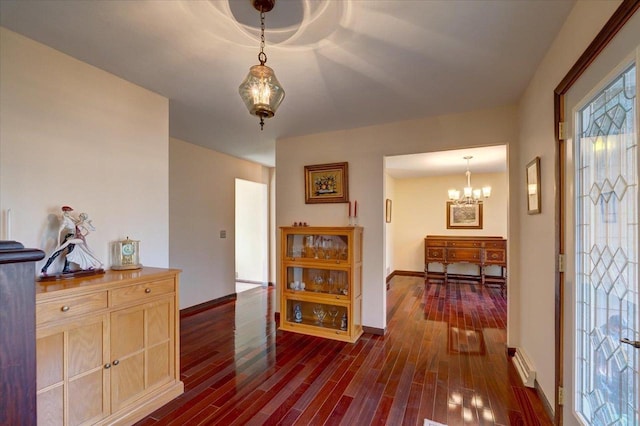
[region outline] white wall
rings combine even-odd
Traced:
[[[270,174],[268,168],[255,163],[229,156],[176,139],[171,138],[169,145],[170,207],[170,266],[183,269],[181,280],[180,308],[185,308],[235,293],[235,178],[268,184]],[[226,230],[226,238],[220,238],[220,230]]]
[[[436,151],[461,148],[471,145],[484,146],[513,143],[516,137],[516,107],[505,107],[488,110],[427,118],[356,129],[333,132],[279,140],[276,145],[276,189],[277,193],[276,222],[279,227],[301,220],[317,226],[347,225],[347,210],[344,204],[304,204],[304,165],[349,161],[349,187],[350,199],[359,201],[359,224],[364,227],[363,310],[363,325],[381,329],[386,327],[385,271],[384,174],[384,156]]]
[[[483,201],[483,229],[463,230],[446,228],[446,203],[448,199],[447,189],[463,187],[466,181],[464,175],[444,176],[404,179],[395,179],[394,219],[394,262],[396,270],[413,271],[424,271],[424,239],[426,235],[447,235],[494,236],[507,237],[507,173],[476,174],[472,172],[472,186],[479,187],[488,185],[492,187],[492,196]],[[455,273],[457,265],[451,265],[450,270]],[[476,267],[472,265],[470,273],[475,273]]]
[[[518,206],[509,213],[518,239],[511,248],[516,257],[517,268],[511,268],[511,282],[519,283],[514,291],[510,292],[509,340],[511,345],[522,347],[529,356],[537,372],[537,379],[548,400],[555,401],[555,369],[554,364],[555,336],[555,244],[554,240],[555,220],[555,153],[553,91],[619,5],[620,1],[578,1],[575,5],[563,27],[536,72],[519,105],[519,140],[517,157],[512,158],[510,173],[512,204]],[[538,215],[526,215],[526,207],[524,171],[527,163],[537,156],[541,158],[542,213]]]
[[[109,242],[128,236],[141,241],[141,260],[144,265],[168,267],[168,208],[168,99],[8,30],[0,27],[0,208],[6,218],[7,209],[11,210],[11,239],[18,240],[26,246],[50,250],[54,247],[54,240],[47,238],[48,215],[59,215],[61,205],[70,205],[76,213],[87,212],[97,229],[88,238],[88,242],[98,257],[109,267]],[[8,238],[5,221],[2,238]]]

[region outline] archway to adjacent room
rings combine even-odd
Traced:
[[[483,237],[492,236],[507,238],[508,184],[507,151],[506,144],[488,147],[461,149],[427,153],[385,157],[385,210],[383,215],[385,222],[385,273],[388,279],[394,275],[424,275],[426,266],[434,275],[444,272],[444,265],[425,263],[424,238],[428,235]],[[483,207],[475,209],[480,216],[477,223],[448,223],[449,206],[448,189],[462,190],[467,184],[466,172],[467,164],[465,157],[469,157],[468,168],[471,174],[471,184],[473,188],[491,187],[491,197],[478,200]],[[448,271],[455,275],[479,276],[479,266],[467,263],[448,265]],[[491,275],[503,273],[501,268],[488,267],[486,272]]]

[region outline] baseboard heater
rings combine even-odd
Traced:
[[[521,378],[524,385],[531,388],[535,387],[536,372],[533,368],[529,359],[521,348],[516,348],[515,354],[512,358],[512,361]]]

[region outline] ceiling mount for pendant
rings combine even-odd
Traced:
[[[260,14],[261,29],[260,50],[258,57],[259,65],[251,66],[248,75],[239,87],[239,93],[247,108],[251,114],[260,118],[260,126],[262,131],[264,124],[264,119],[273,117],[277,109],[284,98],[285,94],[284,90],[277,79],[272,68],[265,65],[267,61],[267,57],[264,51],[265,43],[265,13],[273,9],[276,0],[251,0],[252,5]]]
[[[259,12],[263,12],[265,13],[271,11],[275,5],[275,0],[251,0],[252,6]]]

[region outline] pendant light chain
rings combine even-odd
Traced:
[[[265,44],[265,14],[261,9],[260,13],[261,25],[261,33],[260,52],[258,56],[258,59],[261,65],[265,64],[267,60],[267,56],[264,52]]]

